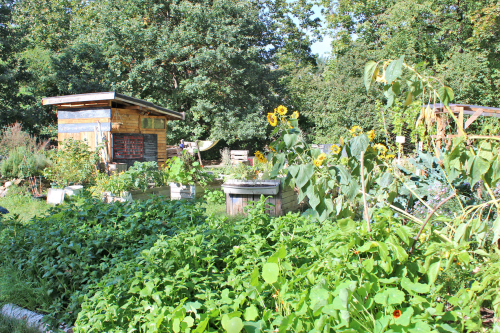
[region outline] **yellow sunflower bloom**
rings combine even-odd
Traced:
[[[290,129],[293,129],[293,126],[292,126],[290,121],[287,121],[287,123]]]
[[[281,105],[279,107],[278,105],[277,112],[280,115],[285,115],[288,111],[288,110],[285,106]]]
[[[368,134],[368,139],[369,137],[370,141],[373,141],[374,137],[375,139],[375,134],[374,130],[371,130]]]
[[[395,157],[396,156],[392,154],[388,154],[384,157],[387,159],[394,159]]]
[[[353,126],[351,130],[349,130],[352,136],[354,137],[362,133],[362,131],[361,127],[357,126]]]
[[[376,144],[373,146],[379,153],[379,155],[385,155],[388,150],[387,147],[381,144]]]
[[[270,125],[274,127],[277,126],[278,120],[275,114],[271,113],[268,113],[267,116],[268,121]]]
[[[255,154],[256,159],[257,157],[258,162],[262,163],[266,163],[267,161],[267,160],[264,156],[260,151],[256,151]]]
[[[332,147],[330,148],[334,155],[335,154],[339,154],[341,152],[341,148],[337,145],[333,144],[335,145],[330,146]]]
[[[298,111],[294,111],[291,116],[292,119],[298,119],[299,117],[299,113]]]
[[[321,153],[317,158],[317,159],[322,161],[322,162],[326,159],[327,155],[325,153]]]
[[[322,165],[323,161],[321,161],[317,159],[316,158],[313,162],[316,167],[318,167]]]

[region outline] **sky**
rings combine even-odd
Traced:
[[[331,45],[332,40],[331,36],[323,35],[323,41],[314,43],[311,47],[312,53],[316,54],[320,56],[327,54],[327,55],[331,53],[332,48]],[[316,14],[312,17],[314,18],[319,17],[323,23],[322,22],[322,26],[325,26],[326,24],[325,20],[324,15],[321,14],[321,8],[316,5],[312,8],[315,13]]]

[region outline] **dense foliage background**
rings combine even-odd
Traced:
[[[150,0],[82,2],[71,0],[0,0],[0,126],[20,121],[33,132],[46,132],[55,121],[55,114],[50,108],[41,106],[41,97],[112,90],[147,100],[187,114],[187,122],[170,122],[168,131],[170,144],[181,139],[224,139],[226,144],[239,148],[260,149],[268,137],[263,116],[281,103],[302,114],[300,124],[310,141],[317,143],[332,143],[347,135],[346,129],[357,124],[380,135],[384,130],[382,112],[390,135],[406,132],[401,124],[402,108],[383,109],[383,95],[376,91],[367,94],[362,82],[362,69],[367,60],[404,57],[408,63],[427,62],[429,73],[445,80],[455,93],[456,102],[498,107],[499,66],[498,48],[500,44],[498,33],[500,6],[496,1],[408,0],[397,1],[331,0],[245,0],[236,2],[225,0]],[[320,58],[311,53],[310,46],[321,34],[333,36],[332,53]],[[498,131],[498,124],[483,116],[473,124],[471,130],[488,134]],[[322,7],[326,23],[314,17],[314,4]],[[410,113],[404,122],[409,122],[414,115]]]

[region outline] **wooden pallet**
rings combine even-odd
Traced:
[[[231,162],[233,165],[241,163],[245,163],[245,164],[249,163],[248,159],[249,151],[247,150],[231,150]]]

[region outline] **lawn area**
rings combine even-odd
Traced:
[[[37,328],[29,326],[25,321],[21,320],[19,320],[8,317],[5,316],[0,313],[0,333],[38,333],[40,332]]]
[[[14,185],[10,187],[8,192],[6,196],[0,199],[0,205],[8,210],[10,214],[6,214],[5,217],[19,215],[20,220],[26,222],[35,216],[40,216],[44,214],[50,206],[46,202],[45,200],[39,200],[32,198],[27,189],[27,188]]]

